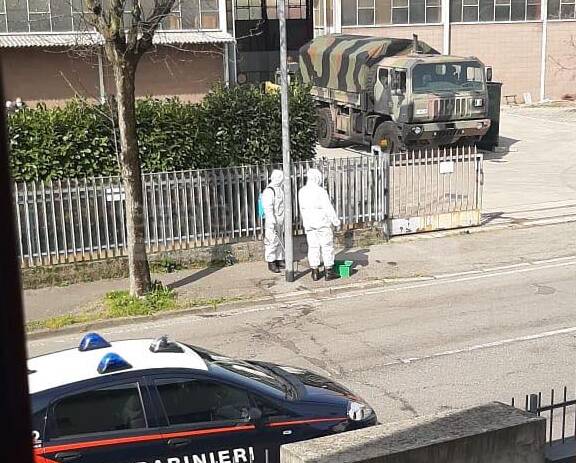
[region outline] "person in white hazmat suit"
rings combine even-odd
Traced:
[[[283,184],[284,176],[282,170],[273,170],[270,178],[270,182],[262,193],[262,204],[264,211],[265,233],[264,232],[265,260],[267,261],[269,270],[275,273],[280,273],[281,269],[285,269],[284,251],[280,236],[284,226],[284,195]]]
[[[321,172],[315,168],[307,171],[307,181],[305,186],[300,189],[298,196],[300,212],[307,239],[309,264],[312,270],[312,278],[315,282],[320,279],[320,268],[322,258],[325,271],[325,279],[330,281],[339,277],[333,269],[334,261],[333,227],[339,227],[340,223],[327,192],[322,186],[323,181]]]

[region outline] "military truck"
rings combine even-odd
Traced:
[[[300,49],[299,70],[302,81],[311,85],[311,91],[317,104],[319,143],[325,147],[334,147],[347,142],[379,146],[383,152],[393,152],[427,146],[436,147],[462,143],[471,144],[480,139],[489,129],[488,109],[485,68],[477,58],[441,55],[414,35],[414,39],[381,38],[342,34],[317,37]]]

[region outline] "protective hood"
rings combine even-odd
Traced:
[[[269,186],[274,187],[279,187],[281,186],[284,179],[284,175],[282,171],[280,170],[274,169],[270,177],[270,181]]]
[[[309,169],[307,173],[307,185],[313,185],[322,186],[322,173],[317,169],[312,168],[314,169]]]

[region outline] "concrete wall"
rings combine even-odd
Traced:
[[[6,99],[14,99],[18,96],[31,105],[40,100],[50,105],[58,104],[77,95],[95,99],[99,97],[99,80],[96,54],[60,48],[46,49],[25,48],[27,49],[3,49],[1,53]],[[186,101],[199,101],[214,83],[223,79],[223,56],[221,47],[198,47],[183,49],[160,47],[144,56],[139,66],[136,81],[137,96],[177,96]],[[112,92],[113,80],[109,66],[105,66],[105,80],[107,91]]]
[[[538,23],[486,24],[452,25],[451,40],[451,53],[457,55],[476,56],[487,65],[492,66],[494,71],[494,80],[503,82],[502,95],[517,94],[521,100],[523,92],[530,92],[534,101],[539,100],[540,76],[541,39],[542,24]]]
[[[281,463],[437,463],[544,463],[545,419],[499,403],[494,403],[442,416],[427,417],[399,423],[386,424],[365,429],[287,445],[281,446]]]
[[[548,22],[547,72],[546,85],[546,94],[551,97],[560,98],[567,94],[576,95],[576,22],[570,21]]]
[[[443,30],[442,26],[434,25],[432,26],[397,26],[375,27],[366,27],[350,28],[346,27],[342,29],[343,33],[349,33],[373,36],[388,37],[412,39],[413,34],[418,34],[420,40],[421,40],[440,52],[442,52],[443,44]]]

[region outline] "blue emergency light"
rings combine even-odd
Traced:
[[[79,345],[78,350],[82,352],[98,349],[111,347],[111,344],[98,334],[93,332],[85,335],[82,339]]]
[[[98,373],[103,374],[132,368],[132,365],[130,364],[119,355],[111,352],[104,355],[101,360],[97,368]]]

